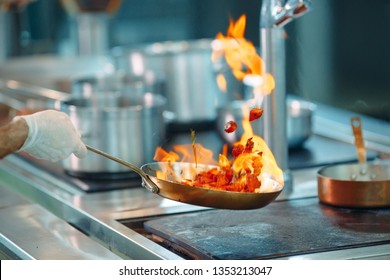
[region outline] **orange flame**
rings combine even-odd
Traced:
[[[212,60],[217,61],[224,58],[237,80],[244,80],[253,86],[253,99],[247,102],[247,107],[243,108],[245,117],[242,123],[244,132],[239,142],[235,143],[232,152],[232,160],[228,156],[228,146],[224,145],[217,161],[213,157],[213,152],[198,143],[186,144],[173,146],[173,151],[167,152],[160,147],[156,149],[154,160],[162,162],[167,161],[172,163],[178,161],[197,164],[181,173],[176,173],[169,166],[163,165],[167,169],[157,172],[157,178],[165,180],[173,180],[186,184],[207,187],[222,188],[226,190],[252,192],[272,192],[284,186],[283,172],[278,166],[271,151],[263,139],[259,136],[254,134],[249,117],[250,113],[249,107],[259,102],[265,94],[271,93],[275,86],[275,82],[271,74],[264,72],[264,62],[256,52],[255,46],[244,38],[246,19],[245,14],[235,22],[231,20],[226,36],[220,33],[216,37],[213,46]],[[218,74],[217,82],[221,89],[226,89],[227,83],[223,74]],[[198,164],[211,165],[211,169],[198,166]],[[215,168],[215,166],[219,166],[219,170]]]
[[[202,144],[197,143],[191,144],[173,145],[173,151],[168,152],[159,146],[156,150],[155,155],[153,159],[160,162],[174,162],[178,161],[183,162],[196,163],[213,165],[217,165],[218,163],[213,156],[213,152],[209,149],[205,148]],[[196,149],[196,160],[193,151],[194,145]]]
[[[266,143],[263,138],[253,133],[253,130],[250,122],[248,118],[245,118],[242,122],[244,132],[241,138],[235,145],[240,144],[245,146],[247,139],[251,138],[254,143],[253,151],[258,151],[262,153],[262,162],[263,164],[261,172],[262,179],[261,177],[263,191],[270,190],[273,188],[272,184],[273,184],[272,180],[274,180],[284,187],[284,181],[283,172],[278,166],[274,156],[272,152]]]
[[[231,69],[234,76],[241,81],[248,75],[255,75],[261,78],[261,84],[256,86],[257,89],[261,91],[263,95],[271,93],[275,86],[274,78],[269,74],[264,72],[264,62],[258,54],[257,55],[256,49],[252,42],[248,41],[244,38],[246,23],[246,16],[242,15],[236,22],[230,19],[230,24],[228,28],[226,36],[221,33],[217,34],[216,39],[213,43],[212,61],[215,62],[220,61],[223,57],[228,65]],[[226,91],[225,87],[221,86],[221,73],[217,78],[217,83],[222,91]]]

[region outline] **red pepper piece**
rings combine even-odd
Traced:
[[[230,121],[225,124],[225,129],[224,129],[226,133],[230,133],[234,132],[237,128],[238,127],[237,123],[233,121]]]
[[[264,111],[260,108],[254,108],[250,110],[249,121],[253,121],[260,118],[262,116],[263,112]]]

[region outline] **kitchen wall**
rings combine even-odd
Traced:
[[[321,102],[390,121],[390,54],[390,0],[365,1],[361,0],[313,0],[311,12],[289,24],[286,28],[287,62],[287,91],[311,100]],[[247,24],[246,37],[258,46],[259,42],[258,28],[261,0],[123,0],[121,8],[110,18],[110,46],[132,46],[140,43],[169,40],[186,40],[202,38],[213,38],[217,33],[226,31],[230,17],[236,19],[244,12],[247,16]],[[18,55],[29,55],[39,53],[51,53],[65,55],[72,54],[69,28],[72,20],[64,11],[58,1],[46,0],[39,0],[27,7],[23,15],[26,19],[24,26],[29,32],[30,43],[24,46]]]

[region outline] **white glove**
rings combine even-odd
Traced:
[[[69,118],[65,113],[53,110],[45,110],[31,115],[19,116],[25,120],[29,128],[28,137],[19,151],[24,151],[37,158],[53,161],[57,161],[62,160],[68,157],[73,153],[80,158],[85,157],[87,153],[86,147],[80,138],[80,134],[76,130]]]

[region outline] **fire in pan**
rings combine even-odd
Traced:
[[[156,173],[160,172],[169,165],[169,167],[176,175],[181,176],[190,170],[194,170],[195,163],[186,163],[178,162],[174,163],[166,162],[158,162],[146,164],[140,168],[139,167],[103,152],[87,145],[87,149],[102,156],[115,161],[127,167],[142,177],[144,187],[150,191],[163,197],[180,202],[207,207],[240,210],[261,208],[267,205],[276,199],[283,189],[283,186],[276,181],[270,179],[269,184],[272,185],[273,190],[268,192],[239,192],[211,189],[191,186],[178,181],[159,179]],[[202,165],[198,164],[195,170],[206,170],[216,166]]]

